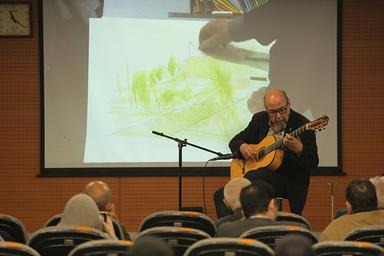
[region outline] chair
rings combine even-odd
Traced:
[[[211,236],[214,236],[216,232],[216,227],[213,221],[209,217],[204,214],[199,212],[187,211],[161,211],[152,214],[146,217],[141,223],[139,227],[139,233],[149,228],[162,226],[186,227],[201,230],[207,233]]]
[[[283,200],[286,198],[280,197],[275,197],[275,200],[278,212],[279,211],[283,211]]]
[[[61,220],[62,214],[63,213],[58,213],[60,214],[57,214],[51,217],[44,225],[44,227],[55,226],[57,226]]]
[[[93,241],[89,241],[82,244],[76,247],[70,252],[69,256],[97,256],[108,255],[119,256],[126,255],[133,243],[132,241],[114,240],[95,240]]]
[[[28,242],[28,238],[26,230],[23,224],[16,218],[12,216],[3,214],[0,214],[0,237],[1,237],[6,241],[10,241],[17,242],[25,244]]]
[[[309,222],[303,217],[297,214],[286,212],[279,211],[277,212],[276,221],[290,222],[293,225],[303,226],[309,230],[311,230],[311,226]]]
[[[318,242],[318,241],[314,233],[303,227],[299,226],[277,225],[273,225],[269,226],[265,226],[254,228],[244,232],[239,238],[245,238],[254,239],[262,242],[274,249],[277,241],[281,239],[285,236],[289,234],[298,234],[306,237],[314,244]]]
[[[110,237],[105,233],[94,228],[85,226],[69,227],[57,227],[46,227],[39,230],[33,235],[29,243],[29,245],[37,251],[43,256],[49,256],[53,255],[58,256],[65,256],[75,247],[85,242],[93,240],[104,239],[110,239]]]
[[[349,233],[344,240],[349,241],[361,241],[370,242],[380,246],[384,249],[384,225],[371,225],[373,226],[368,226],[360,228],[357,229]]]
[[[384,255],[384,250],[380,247],[371,243],[367,242],[343,241],[328,241],[324,242],[320,242],[312,246],[315,256],[346,256],[344,255],[353,256],[380,256]]]
[[[229,255],[234,256],[274,256],[273,250],[268,246],[261,242],[251,239],[227,238],[212,238],[199,241],[194,244],[188,248],[184,255],[185,256],[225,256]]]
[[[168,243],[173,249],[176,255],[177,256],[182,256],[186,249],[190,246],[196,242],[204,239],[211,238],[206,232],[197,229],[189,228],[178,227],[162,226],[158,226],[160,227],[155,227],[147,229],[139,233],[136,239],[140,237],[149,235],[158,237],[162,239]]]
[[[15,242],[6,241],[4,242],[0,242],[0,256],[40,256],[40,254],[33,249],[27,245],[21,243]]]
[[[115,219],[114,218],[110,218],[112,221],[114,229],[116,236],[119,240],[124,240],[129,239],[130,241],[130,237],[126,237],[120,223]],[[58,225],[61,219],[62,215],[62,213],[60,213],[53,216],[45,223],[44,227],[54,226]]]

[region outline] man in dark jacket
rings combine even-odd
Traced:
[[[229,146],[233,154],[252,162],[255,161],[258,155],[255,145],[259,144],[266,136],[271,135],[277,140],[282,139],[282,146],[277,149],[284,153],[281,162],[276,170],[270,170],[268,167],[246,172],[244,176],[252,181],[259,180],[263,180],[271,184],[275,188],[276,196],[288,198],[291,211],[297,214],[301,214],[305,205],[310,179],[310,168],[316,167],[319,161],[317,151],[316,139],[313,131],[304,131],[296,137],[289,134],[309,122],[305,117],[291,109],[291,104],[287,94],[282,90],[275,89],[267,91],[264,98],[264,103],[266,111],[262,111],[254,114],[252,119],[246,128],[235,136],[230,142]],[[222,192],[218,191],[215,195],[215,202],[218,202]]]
[[[218,237],[238,237],[246,231],[257,227],[274,225],[278,225],[281,223],[276,222],[276,208],[273,188],[268,183],[261,181],[255,181],[255,183],[251,184],[241,190],[240,197],[241,205],[245,218],[240,220],[224,223],[218,227],[216,235]]]

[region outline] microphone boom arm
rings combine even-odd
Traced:
[[[224,154],[223,153],[214,151],[197,145],[187,142],[187,140],[183,140],[173,137],[167,135],[161,132],[153,131],[151,132],[154,134],[160,136],[165,137],[172,140],[177,141],[175,142],[182,144],[180,145],[184,146],[188,145],[205,151],[215,154],[220,157],[224,156]]]

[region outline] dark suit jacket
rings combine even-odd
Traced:
[[[280,223],[274,221],[266,217],[264,218],[265,217],[261,218],[256,218],[246,219],[230,222],[224,223],[218,227],[217,234],[216,232],[216,237],[238,237],[244,232],[253,228],[264,226],[275,225],[279,225]]]
[[[242,219],[242,214],[240,209],[239,211],[237,211],[233,214],[225,216],[219,219],[215,222],[217,228],[218,227],[224,223],[236,221]]]
[[[290,202],[291,211],[293,207],[299,215],[304,207],[309,185],[310,168],[317,166],[319,161],[317,151],[316,139],[313,131],[305,131],[299,135],[300,139],[303,144],[303,150],[299,158],[291,150],[285,150],[283,161],[276,172],[285,176],[287,181],[286,187],[288,198]],[[252,119],[246,128],[238,134],[230,141],[229,146],[233,154],[241,156],[240,150],[240,146],[242,143],[257,144],[266,137],[269,129],[269,118],[266,111],[262,111],[254,114]],[[290,133],[310,121],[300,114],[291,109],[290,115],[286,127],[285,132]]]

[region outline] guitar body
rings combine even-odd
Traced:
[[[280,149],[276,149],[267,154],[263,157],[259,159],[255,160],[235,159],[232,160],[230,170],[231,179],[237,177],[242,177],[249,171],[256,170],[262,168],[266,168],[270,170],[277,170],[281,164],[284,156],[284,152]],[[256,156],[262,150],[268,146],[272,145],[276,142],[276,138],[273,136],[267,136],[258,144],[249,145],[257,152]]]

